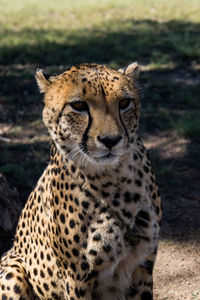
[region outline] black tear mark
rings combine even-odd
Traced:
[[[130,142],[130,138],[129,137],[128,132],[125,126],[121,116],[120,111],[119,112],[119,117],[123,127],[125,131],[125,133],[128,139],[128,144]]]
[[[65,108],[68,104],[69,103],[65,103],[60,112],[56,120],[56,124],[58,124],[62,116],[63,112]]]
[[[88,125],[83,135],[82,141],[81,142],[79,146],[80,146],[80,149],[81,147],[83,151],[87,153],[87,148],[86,144],[88,139],[88,134],[92,124],[92,118],[89,110],[88,109],[88,114],[89,118]]]

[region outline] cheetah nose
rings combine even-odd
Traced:
[[[106,146],[106,147],[110,149],[114,147],[122,138],[122,136],[121,135],[118,135],[114,136],[105,136],[103,137],[97,136],[97,139]]]

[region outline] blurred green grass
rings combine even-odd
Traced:
[[[150,1],[146,0],[137,1],[109,0],[91,0],[83,2],[79,0],[72,1],[68,0],[50,1],[44,0],[40,3],[36,0],[17,0],[13,3],[13,0],[0,0],[0,8],[3,13],[0,19],[0,38],[1,42],[0,53],[0,64],[24,63],[28,62],[36,65],[39,61],[43,65],[71,64],[88,60],[93,60],[110,64],[114,66],[125,63],[134,58],[145,58],[147,62],[159,64],[168,63],[170,59],[176,63],[180,63],[185,59],[196,58],[200,57],[200,37],[199,33],[200,27],[199,23],[200,7],[199,1],[191,0],[189,6],[186,0],[179,1],[171,0],[167,2],[159,0]]]
[[[48,158],[48,142],[47,132],[41,122],[41,113],[43,104],[34,80],[34,72],[37,67],[42,67],[51,73],[59,73],[72,64],[84,62],[106,63],[116,68],[126,65],[136,60],[144,66],[141,75],[141,81],[144,93],[142,104],[141,130],[144,137],[152,135],[159,138],[165,135],[173,136],[177,140],[181,138],[189,141],[185,147],[184,155],[179,157],[173,155],[164,159],[162,153],[164,149],[152,149],[151,154],[160,179],[163,192],[171,182],[175,190],[188,181],[188,175],[176,172],[183,163],[186,168],[198,171],[196,160],[200,162],[199,132],[200,86],[200,4],[199,0],[171,0],[167,1],[157,0],[143,0],[137,1],[125,0],[90,0],[86,1],[76,0],[41,1],[35,0],[0,0],[0,74],[0,136],[8,138],[10,142],[1,141],[0,171],[7,175],[10,182],[18,188],[22,199],[25,199],[40,175]],[[191,174],[191,185],[193,178]]]

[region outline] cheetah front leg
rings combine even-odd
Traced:
[[[153,277],[152,279],[153,268],[155,260],[156,254],[153,253],[149,255],[149,256],[143,265],[137,267],[134,272],[132,276],[132,284],[129,288],[127,292],[126,300],[153,300]]]
[[[0,266],[0,299],[3,300],[8,300],[6,299],[15,300],[33,300],[35,299],[33,291],[28,281],[28,277],[21,263],[21,259],[15,256],[11,256],[8,263],[7,260],[3,260]]]
[[[111,268],[116,266],[117,259],[120,260],[120,256],[124,249],[123,238],[123,234],[121,234],[122,231],[115,219],[103,210],[102,211],[106,217],[108,217],[107,223],[105,226],[98,218],[97,222],[94,221],[91,227],[87,243],[84,242],[85,252],[76,263],[72,262],[70,263],[66,272],[66,278],[65,283],[67,294],[69,300],[79,300],[77,299],[88,300],[101,299],[103,300],[102,295],[103,292],[99,283],[99,280],[104,282],[103,274],[105,272],[105,277],[107,273],[109,273]],[[105,271],[102,274],[101,275],[101,271]]]
[[[66,280],[66,284],[67,298],[69,300],[92,300],[92,294],[91,287],[90,285],[83,282],[78,281],[73,279],[74,278],[69,278]]]

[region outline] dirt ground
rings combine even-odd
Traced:
[[[160,240],[157,258],[154,270],[154,292],[155,300],[187,300],[200,299],[200,198],[199,185],[194,186],[192,191],[190,184],[189,183],[185,190],[183,185],[181,189],[173,190],[163,193],[162,197],[163,209],[163,219],[160,236]],[[155,139],[149,138],[146,141],[146,147],[150,149],[162,145],[161,148],[163,155],[175,154],[180,155],[181,149],[180,145],[187,144],[188,141],[183,139],[179,140],[169,137],[164,137]],[[194,185],[198,182],[197,174],[192,174],[192,170],[190,170],[191,176],[195,176],[196,178]]]
[[[160,243],[157,259],[154,272],[154,286],[155,300],[163,300],[167,299],[174,300],[185,300],[200,299],[200,268],[199,249],[199,245],[195,242],[176,242],[178,241],[169,242],[163,239]]]

